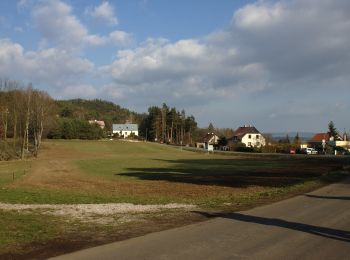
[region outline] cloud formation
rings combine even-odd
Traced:
[[[42,0],[30,5],[34,25],[42,37],[40,47],[37,51],[26,51],[23,46],[8,39],[0,39],[0,76],[12,76],[17,79],[19,74],[26,80],[57,86],[63,97],[83,94],[89,97],[114,98],[114,101],[127,103],[134,109],[140,110],[163,101],[195,111],[204,118],[228,111],[240,111],[240,116],[235,116],[238,121],[248,117],[257,122],[287,118],[310,116],[321,119],[323,114],[344,116],[348,107],[342,97],[350,94],[349,84],[350,80],[350,2],[346,0],[299,0],[259,1],[243,6],[234,12],[226,28],[198,38],[184,39],[173,42],[162,38],[152,38],[136,44],[132,33],[119,30],[111,30],[104,35],[92,34],[75,13],[71,5],[59,0]],[[105,0],[100,5],[86,9],[86,14],[105,23],[115,26],[119,23],[112,5]],[[89,47],[112,45],[116,53],[111,53],[112,62],[108,61],[102,66],[97,66],[83,56],[89,49]],[[228,117],[224,117],[217,123],[225,125],[225,120],[233,120],[233,112]],[[17,2],[19,7],[29,6],[29,0]],[[94,77],[91,83],[84,81],[87,77]],[[321,97],[315,98],[315,93],[326,93]],[[212,112],[202,113],[204,107]],[[325,98],[334,100],[333,105]]]
[[[112,31],[108,36],[94,34],[90,34],[88,30],[74,14],[71,6],[59,0],[47,0],[45,1],[41,1],[33,7],[32,14],[34,25],[43,37],[42,46],[46,47],[51,45],[70,52],[75,52],[79,51],[86,46],[99,46],[109,44],[120,46],[124,46],[132,42],[132,36],[128,33],[121,31]],[[110,12],[106,11],[111,6],[105,1],[97,10],[97,14],[110,14]]]
[[[92,72],[94,67],[93,63],[86,59],[72,56],[64,50],[52,48],[42,50],[37,52],[31,51],[24,51],[24,47],[7,39],[0,39],[0,77],[9,77],[15,79],[19,78],[26,81],[35,82],[49,83],[50,85],[61,86],[68,82],[77,80],[81,76]]]
[[[230,27],[226,31],[216,32],[201,39],[194,39],[182,40],[172,43],[162,39],[147,41],[135,49],[119,51],[115,61],[109,66],[102,69],[108,71],[121,88],[139,89],[139,95],[143,97],[149,91],[163,99],[180,98],[191,96],[192,100],[207,96],[209,101],[214,101],[219,98],[265,91],[269,92],[278,89],[292,89],[309,88],[315,90],[327,87],[337,90],[346,87],[350,79],[348,72],[350,65],[350,19],[348,15],[350,8],[348,1],[337,1],[325,0],[316,2],[311,0],[296,0],[275,2],[261,1],[243,7],[234,13]],[[165,91],[158,91],[161,87]]]
[[[107,1],[103,2],[100,5],[93,8],[87,8],[85,12],[88,15],[100,21],[105,22],[110,25],[116,25],[118,24],[118,20],[115,14],[113,6]]]

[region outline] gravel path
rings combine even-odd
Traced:
[[[161,211],[161,210],[174,209],[191,210],[195,208],[195,205],[181,204],[149,205],[136,205],[129,203],[119,203],[97,204],[27,204],[14,204],[0,203],[0,210],[13,210],[26,212],[34,210],[40,210],[42,213],[47,214],[59,216],[67,216],[78,219],[86,221],[91,221],[95,222],[97,217],[101,218],[114,216],[119,214],[122,215],[136,213],[145,213]]]

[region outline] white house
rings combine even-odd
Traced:
[[[244,143],[247,147],[258,147],[258,148],[266,145],[266,142],[264,137],[254,126],[248,125],[244,125],[246,126],[239,127],[233,134],[233,135],[228,141],[233,144],[236,142],[240,142]]]
[[[207,145],[216,145],[218,144],[219,136],[215,135],[217,134],[211,133],[207,133],[207,134],[204,138],[203,136],[202,142],[197,143],[196,146],[198,148],[205,148],[209,146]]]
[[[136,136],[138,136],[138,125],[136,124],[113,124],[113,128],[112,130],[113,134],[117,134],[120,136],[124,136],[124,138],[125,138],[133,134]]]

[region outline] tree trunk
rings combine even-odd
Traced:
[[[14,120],[13,125],[14,123],[13,130],[13,148],[16,153],[16,146],[17,130],[17,115],[15,111],[14,113]]]
[[[29,129],[30,111],[30,104],[31,94],[28,90],[27,97],[27,104],[26,119],[24,133],[23,139],[22,150],[21,157],[23,161],[24,158],[24,150],[26,149],[27,153],[29,150]]]

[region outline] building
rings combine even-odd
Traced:
[[[139,135],[138,126],[137,124],[113,124],[112,129],[112,131],[113,135],[117,134],[121,137],[123,137],[125,138],[133,134],[134,136],[138,136]]]
[[[259,148],[266,145],[266,142],[264,136],[253,126],[249,125],[245,125],[245,126],[240,127],[234,132],[232,137],[228,139],[230,145],[234,145],[236,143],[240,142],[246,145],[246,147],[255,147]]]
[[[322,145],[322,143],[328,144],[333,146],[344,147],[350,147],[350,143],[345,132],[343,135],[344,136],[338,135],[334,137],[329,135],[331,134],[327,133],[316,133],[309,142],[311,145],[312,146]]]
[[[196,146],[198,148],[207,148],[209,144],[210,145],[216,145],[218,144],[219,136],[213,133],[207,133],[207,135],[202,138],[201,142],[197,143]]]
[[[103,121],[93,120],[89,120],[90,125],[91,124],[95,124],[97,125],[102,129],[106,128],[105,127],[105,122]]]

